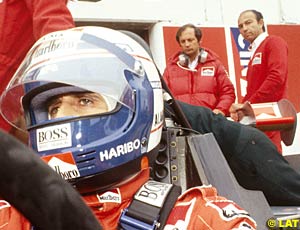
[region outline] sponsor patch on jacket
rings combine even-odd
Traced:
[[[2,209],[11,207],[9,203],[8,202],[4,200],[0,200],[0,211]]]
[[[52,155],[46,156],[41,157],[46,163],[64,179],[66,180],[75,178],[80,177],[80,173],[78,169],[75,161],[71,152],[66,152],[68,153],[60,153]]]
[[[114,189],[107,191],[101,194],[97,194],[97,197],[100,203],[121,203],[121,197],[120,190],[118,189]]]
[[[70,147],[72,143],[71,134],[71,129],[70,124],[64,124],[60,125],[55,126],[38,129],[36,132],[37,143],[37,147],[38,151],[43,151],[55,149],[59,148]]]
[[[252,65],[252,66],[257,64],[261,64],[262,60],[262,53],[260,52],[258,53],[257,53],[253,56]]]
[[[221,200],[217,201],[211,201],[207,202],[207,205],[213,208],[217,211],[218,211],[220,218],[227,221],[237,218],[242,217],[249,217],[249,216],[248,212],[239,207],[239,206],[232,201],[228,200]]]
[[[248,223],[246,221],[242,221],[239,225],[237,229],[236,227],[236,230],[254,230],[254,228]]]
[[[201,70],[201,76],[214,76],[215,74],[215,67],[211,66],[209,68],[209,66],[207,67],[202,67]]]

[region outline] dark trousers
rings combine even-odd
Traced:
[[[300,174],[294,170],[284,158],[279,154],[275,145],[266,138],[265,134],[253,128],[242,129],[242,131],[247,132],[248,139],[243,150],[231,155],[228,157],[225,156],[230,166],[240,185],[248,189],[259,190],[263,191],[270,205],[300,205]]]

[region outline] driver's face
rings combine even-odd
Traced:
[[[72,93],[58,96],[50,100],[48,104],[48,109],[49,119],[58,118],[68,116],[82,116],[96,114],[103,113],[108,111],[108,107],[106,102],[100,94],[88,92],[82,93]]]

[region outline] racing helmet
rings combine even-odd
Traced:
[[[51,33],[38,40],[33,46],[18,69],[1,97],[0,105],[2,116],[14,127],[29,133],[29,145],[60,175],[71,183],[82,193],[104,190],[130,177],[140,171],[145,158],[149,160],[151,153],[155,152],[160,142],[163,123],[163,109],[162,88],[158,72],[148,52],[137,42],[122,32],[102,27],[86,26]],[[74,110],[68,113],[57,114],[62,111],[62,102],[73,96],[73,101],[66,104]]]

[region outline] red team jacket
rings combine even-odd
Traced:
[[[181,52],[177,53],[169,59],[165,70],[163,76],[171,92],[176,99],[193,105],[198,105],[207,107],[211,109],[220,109],[225,115],[229,115],[229,109],[231,105],[235,100],[235,94],[234,87],[229,78],[226,70],[216,54],[212,51],[208,49],[205,49],[208,55],[204,63],[199,62],[194,71],[178,64],[178,58]]]
[[[73,17],[66,6],[66,0],[0,0],[0,93],[2,93],[9,81],[28,51],[37,39],[50,32],[74,27]],[[10,127],[0,115],[0,128],[8,131]]]
[[[244,98],[242,102],[248,101],[252,103],[276,102],[284,98],[287,98],[287,88],[288,66],[288,50],[287,43],[281,38],[277,36],[268,35],[265,39],[259,46],[256,50],[251,59],[248,65],[247,76],[247,93]],[[266,133],[277,147],[281,153],[281,139],[279,131],[274,131],[272,132],[266,132]]]
[[[242,101],[248,101],[253,103],[276,102],[283,98],[287,98],[287,87],[288,65],[288,51],[287,44],[281,37],[269,35],[260,45],[256,50],[248,64],[247,77],[247,93]]]
[[[196,187],[186,191],[180,196],[170,214],[164,229],[167,230],[175,229],[183,230],[220,229],[224,230],[228,229],[238,229],[243,230],[247,229],[252,230],[257,228],[255,222],[248,214],[248,213],[233,202],[217,195],[217,190],[213,187],[210,186],[206,187]],[[136,177],[129,182],[120,187],[102,193],[86,196],[84,198],[86,202],[93,210],[104,229],[117,229],[121,211],[129,205],[132,200],[132,198],[137,191],[149,178],[149,170],[144,170]]]
[[[31,226],[29,222],[14,208],[7,202],[4,200],[0,200],[0,229],[3,230],[30,230]]]
[[[183,230],[202,230],[200,229],[230,230],[234,229],[239,230],[252,230],[256,229],[256,223],[248,214],[248,213],[232,201],[228,200],[224,197],[218,196],[215,188],[210,186],[201,186],[192,188],[184,192],[178,199],[168,218],[167,222],[164,228],[166,230],[176,229]],[[86,203],[92,210],[104,229],[109,230],[117,229],[119,220],[122,210],[128,206],[132,200],[132,198],[139,188],[143,184],[149,179],[149,170],[144,170],[137,176],[120,187],[101,193],[97,193],[83,197]],[[5,202],[0,203],[0,230],[30,230],[30,225],[27,220]]]

